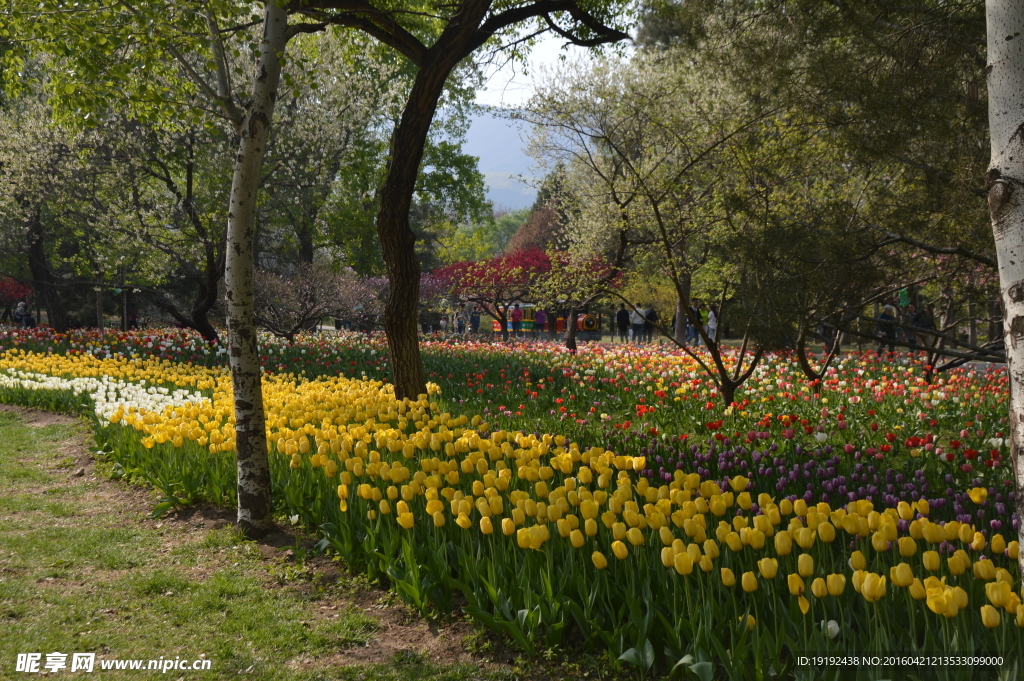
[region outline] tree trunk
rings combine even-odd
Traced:
[[[570,307],[566,322],[567,325],[566,340],[565,346],[570,352],[575,354],[577,351],[576,334],[577,336],[576,321],[577,313],[574,307]]]
[[[97,322],[97,329],[101,331],[104,329],[104,315],[103,298],[102,285],[97,281],[95,293],[95,306]]]
[[[237,518],[239,526],[250,536],[257,537],[273,530],[271,487],[261,380],[261,366],[254,315],[254,275],[255,213],[261,166],[266,152],[280,75],[280,59],[287,43],[287,12],[274,0],[267,0],[264,9],[263,34],[253,84],[252,102],[239,129],[240,145],[234,168],[228,218],[225,275],[229,357],[233,387],[238,477],[237,485],[238,501]]]
[[[45,244],[45,234],[40,216],[37,210],[30,222],[28,230],[28,256],[30,271],[34,282],[33,286],[37,294],[37,300],[41,300],[47,311],[48,323],[56,332],[63,333],[69,330],[69,322],[63,300],[57,288],[55,280],[49,267]],[[37,323],[41,323],[41,319],[37,319]]]
[[[1024,204],[1021,193],[1024,188],[1024,137],[1019,133],[1024,126],[1024,5],[1017,0],[986,0],[987,21],[989,116],[991,147],[991,162],[985,179],[999,270],[1004,320],[1004,341],[1010,387],[1009,404],[1010,446],[1014,479],[1019,541],[1024,545]],[[1024,551],[1018,560],[1024,574]]]
[[[675,315],[676,323],[673,335],[675,342],[680,346],[685,344],[686,338],[686,325],[687,320],[686,309],[689,304],[691,292],[691,274],[689,272],[680,274],[677,290],[677,297]]]
[[[314,259],[313,226],[297,227],[296,232],[298,243],[298,255],[300,264],[306,264],[311,265]]]
[[[418,73],[401,119],[392,136],[387,176],[379,195],[380,205],[377,221],[377,230],[388,274],[389,292],[385,308],[384,323],[392,366],[392,377],[396,399],[415,399],[426,391],[418,341],[417,322],[420,276],[420,268],[415,252],[415,236],[409,225],[409,211],[425,143],[448,72],[439,73],[425,65]]]
[[[499,320],[502,342],[508,342],[509,338],[508,321],[508,306],[502,307],[498,307],[499,313]]]
[[[468,0],[460,4],[458,13],[450,19],[441,35],[424,55],[400,120],[392,135],[386,179],[380,191],[377,230],[391,286],[385,308],[384,323],[392,365],[392,375],[396,398],[415,398],[426,390],[418,342],[417,323],[420,271],[415,252],[415,237],[409,226],[409,212],[425,144],[437,106],[448,76],[461,60],[466,48],[472,44],[478,28],[490,5],[490,0]]]
[[[969,330],[969,344],[976,346],[977,344],[977,331],[976,308],[976,303],[972,300],[968,302]]]

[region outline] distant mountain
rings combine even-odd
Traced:
[[[530,180],[534,176],[531,167],[534,162],[523,151],[525,136],[519,124],[484,112],[473,117],[467,136],[464,152],[479,157],[479,167],[487,182],[487,196],[495,206],[511,209],[525,208],[533,204],[537,190],[516,177],[520,175]]]

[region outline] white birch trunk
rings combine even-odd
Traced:
[[[1022,195],[1024,188],[1024,4],[1017,0],[986,0],[987,21],[989,116],[991,147],[991,163],[985,180],[999,268],[1004,324],[1003,328],[1010,385],[1009,405],[1011,448],[1019,542],[1024,543],[1024,203]],[[1020,556],[1021,571],[1024,575],[1024,551]]]
[[[238,477],[238,524],[248,535],[259,536],[273,529],[269,465],[262,394],[260,357],[254,317],[254,239],[256,202],[261,169],[267,146],[280,77],[281,61],[287,41],[287,14],[275,0],[265,2],[263,35],[254,77],[251,103],[239,128],[240,145],[234,169],[228,217],[225,276],[229,355],[233,383]]]

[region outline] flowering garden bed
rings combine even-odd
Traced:
[[[941,669],[950,678],[1018,677],[1024,633],[1014,498],[1006,444],[1006,375],[1002,369],[954,371],[928,386],[914,360],[879,362],[870,356],[842,358],[821,381],[808,382],[786,356],[769,356],[727,407],[690,358],[655,346],[593,346],[571,356],[550,343],[499,345],[438,340],[423,345],[431,392],[415,403],[392,398],[382,338],[343,334],[303,339],[291,346],[263,338],[268,432],[275,498],[279,511],[317,530],[350,567],[388,581],[402,597],[423,611],[459,608],[527,651],[569,645],[608,653],[640,671],[680,669],[703,678],[817,677],[821,670],[797,664],[810,654],[990,656],[1003,663]],[[183,332],[52,335],[39,331],[6,333],[0,340],[0,400],[94,415],[98,442],[115,459],[117,473],[150,483],[165,495],[158,511],[200,499],[234,504],[233,420],[225,352]],[[884,664],[867,675],[892,678]]]

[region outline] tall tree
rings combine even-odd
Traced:
[[[987,194],[999,268],[1007,367],[1010,380],[1009,406],[1011,446],[1019,540],[1024,544],[1024,200],[1021,195],[1024,190],[1024,119],[1024,5],[1013,0],[987,0],[989,121],[991,145],[991,161],[986,177]],[[1020,557],[1021,574],[1024,574],[1024,552]]]
[[[296,10],[323,24],[347,25],[365,31],[409,59],[418,69],[401,118],[392,135],[388,171],[378,196],[380,203],[376,226],[385,261],[390,287],[384,322],[388,340],[396,397],[414,398],[426,390],[418,343],[417,314],[420,271],[415,248],[416,239],[408,219],[428,133],[449,77],[465,59],[493,39],[512,38],[512,47],[549,30],[577,45],[592,46],[629,39],[629,35],[610,25],[625,6],[616,0],[592,2],[581,0],[543,0],[497,4],[490,0],[466,0],[453,4],[434,1],[415,13],[379,2],[339,0],[315,0],[297,5]],[[424,17],[430,17],[434,32],[424,31]]]

